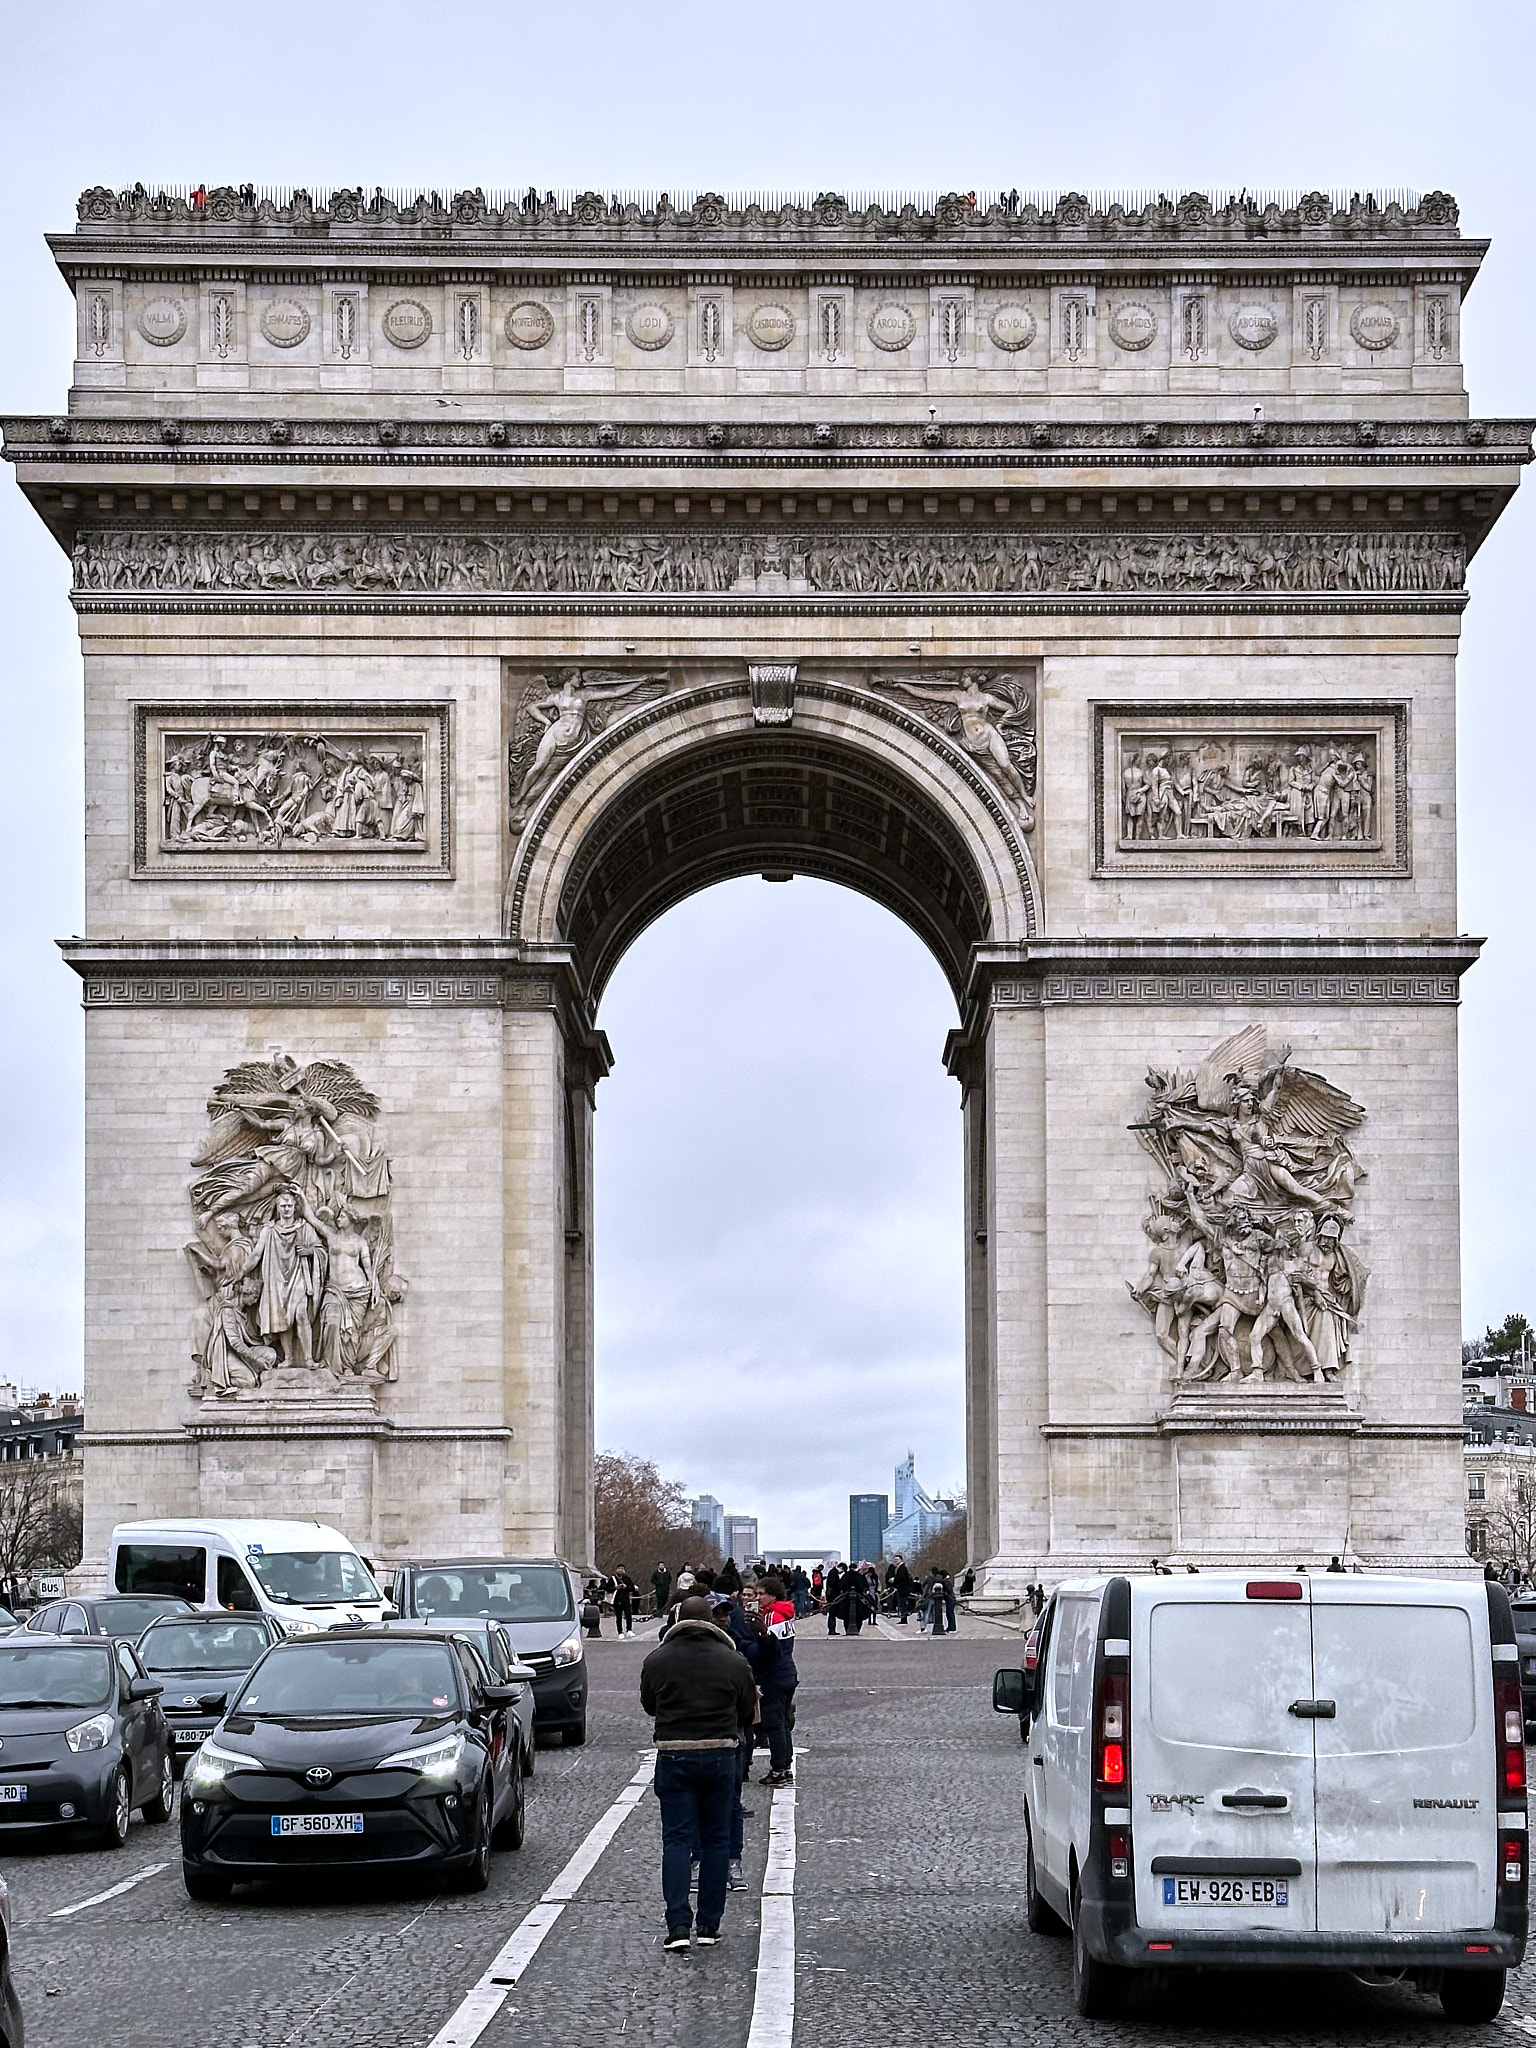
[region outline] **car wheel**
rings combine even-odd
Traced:
[[[1059,1936],[1067,1931],[1063,1921],[1041,1896],[1038,1887],[1031,1831],[1026,1821],[1026,1920],[1030,1931],[1037,1934]]]
[[[1123,2009],[1126,1972],[1093,1957],[1085,1946],[1080,1890],[1074,1891],[1072,1936],[1073,1950],[1073,1990],[1075,2007],[1080,2015],[1093,2019],[1110,2019],[1118,2017]]]
[[[1490,2022],[1497,2017],[1504,2002],[1507,1972],[1500,1970],[1446,1970],[1441,1982],[1440,1999],[1445,2017],[1454,2022],[1469,2024]]]
[[[232,1889],[232,1881],[226,1878],[195,1871],[183,1865],[183,1879],[186,1892],[192,1900],[201,1903],[221,1903],[229,1899]]]
[[[497,1827],[493,1836],[493,1846],[498,1849],[519,1849],[524,1843],[526,1824],[526,1797],[523,1772],[520,1767],[513,1770],[510,1780],[510,1808]]]
[[[127,1766],[123,1764],[114,1774],[107,1793],[107,1811],[98,1831],[99,1846],[106,1849],[121,1849],[126,1842],[129,1830],[131,1790]]]
[[[492,1825],[490,1790],[488,1781],[481,1795],[474,1837],[475,1847],[469,1862],[455,1872],[451,1881],[453,1889],[465,1892],[483,1892],[489,1886]]]
[[[581,1721],[573,1727],[565,1729],[563,1735],[563,1741],[566,1746],[583,1746],[587,1739],[587,1728],[585,1716]]]
[[[175,1779],[171,1755],[168,1749],[163,1758],[159,1788],[155,1797],[143,1806],[142,1811],[145,1821],[152,1823],[165,1823],[171,1819],[174,1807],[175,1793]]]
[[[536,1738],[531,1732],[522,1747],[521,1773],[525,1777],[531,1777],[535,1772]]]

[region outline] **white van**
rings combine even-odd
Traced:
[[[1112,2016],[1134,1970],[1297,1966],[1400,1973],[1439,1996],[1450,2019],[1492,2020],[1502,2004],[1506,1971],[1525,1955],[1528,1895],[1524,1732],[1516,1635],[1506,1593],[1485,1582],[1275,1572],[1094,1577],[1060,1584],[1025,1643],[1024,1668],[996,1674],[994,1707],[1020,1715],[1026,1748],[1027,1918],[1034,1932],[1072,1932],[1076,2006],[1087,2017]]]
[[[178,1595],[196,1606],[269,1613],[291,1635],[317,1632],[339,1624],[376,1623],[396,1612],[384,1600],[364,1560],[341,1531],[313,1521],[170,1519],[119,1524],[110,1536],[108,1586],[114,1591]]]

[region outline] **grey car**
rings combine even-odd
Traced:
[[[588,1673],[578,1612],[579,1592],[571,1569],[559,1558],[483,1558],[422,1560],[388,1568],[386,1592],[404,1619],[449,1629],[494,1618],[507,1632],[520,1662],[532,1670],[535,1724],[540,1733],[559,1733],[568,1746],[585,1743],[587,1730]]]
[[[229,1696],[240,1689],[246,1676],[271,1645],[285,1638],[280,1622],[264,1613],[215,1611],[201,1613],[163,1614],[153,1621],[137,1642],[139,1656],[148,1674],[165,1688],[160,1702],[171,1736],[177,1769],[197,1749],[222,1716]]]

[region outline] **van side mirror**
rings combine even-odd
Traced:
[[[1024,1672],[1014,1667],[996,1671],[993,1683],[993,1711],[1021,1716],[1028,1710],[1029,1696]]]
[[[392,1601],[385,1601],[381,1610],[381,1617],[385,1622],[400,1620],[400,1608]]]

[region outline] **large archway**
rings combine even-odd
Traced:
[[[668,908],[713,883],[747,874],[812,876],[844,885],[884,905],[916,932],[938,962],[956,1002],[951,1065],[962,1086],[966,1199],[957,1218],[966,1250],[967,1487],[977,1556],[989,1556],[997,1534],[997,1403],[991,1339],[986,1092],[980,1065],[960,1054],[975,1005],[974,964],[990,942],[1013,942],[1039,931],[1039,896],[1019,817],[955,733],[923,716],[899,673],[787,671],[768,716],[749,666],[698,676],[682,665],[634,673],[635,696],[665,688],[659,700],[625,712],[623,671],[564,676],[564,685],[614,693],[620,711],[600,737],[578,725],[574,758],[539,787],[521,834],[508,885],[508,935],[540,953],[563,953],[580,993],[577,1009],[599,1052],[568,1058],[565,1100],[567,1247],[560,1452],[562,1519],[568,1544],[589,1527],[594,1373],[591,1159],[595,1081],[608,1057],[597,1019],[602,992],[627,947]],[[508,670],[509,728],[516,733],[523,705],[555,702],[550,674]]]

